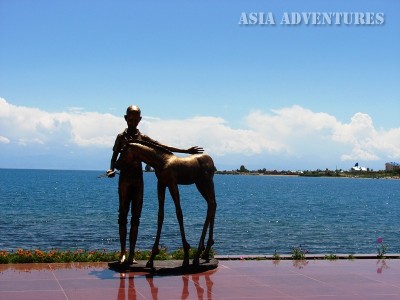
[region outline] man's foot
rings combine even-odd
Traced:
[[[119,263],[121,263],[121,264],[125,262],[126,258],[126,257],[125,253],[121,253],[120,257],[119,258]]]
[[[131,265],[134,264],[138,264],[138,262],[133,258],[134,259],[128,258],[127,264]]]

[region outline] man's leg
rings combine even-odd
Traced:
[[[127,252],[126,247],[127,225],[127,220],[129,209],[130,199],[129,190],[129,186],[128,184],[120,183],[119,186],[119,213],[118,218],[119,230],[120,246],[121,252],[119,261],[121,262],[121,263],[125,261],[126,253]]]
[[[131,218],[130,241],[130,246],[128,262],[131,263],[135,263],[135,248],[138,235],[138,230],[140,222],[140,218],[143,204],[143,182],[139,181],[135,186],[133,195],[131,211]]]

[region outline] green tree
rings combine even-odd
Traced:
[[[248,168],[247,170],[246,167],[243,165],[241,165],[239,171],[240,172],[249,172]]]

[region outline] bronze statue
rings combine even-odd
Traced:
[[[133,159],[128,162],[120,163],[119,155],[124,147],[133,141],[147,141],[161,146],[171,151],[176,152],[194,154],[203,152],[202,148],[196,146],[188,149],[181,149],[164,145],[141,133],[137,127],[142,118],[140,108],[136,106],[129,106],[124,117],[127,123],[128,128],[118,135],[116,139],[111,160],[110,168],[107,172],[107,177],[115,177],[115,168],[120,170],[118,189],[119,197],[119,214],[118,218],[120,242],[121,250],[120,263],[126,262],[126,253],[127,219],[130,207],[131,205],[131,225],[129,237],[130,245],[127,263],[129,264],[136,263],[135,258],[135,247],[137,239],[143,200],[143,177],[142,164],[140,159]]]
[[[153,267],[153,261],[155,257],[159,252],[158,248],[164,217],[164,207],[166,187],[168,187],[175,205],[177,217],[179,224],[183,246],[184,254],[183,266],[189,266],[189,252],[190,246],[186,240],[184,230],[182,209],[181,208],[178,184],[188,185],[194,183],[201,194],[207,202],[207,216],[203,228],[197,252],[193,261],[193,265],[199,265],[199,255],[203,252],[202,258],[208,259],[211,247],[214,243],[213,236],[214,221],[217,204],[216,203],[213,178],[215,169],[212,158],[206,154],[198,154],[185,157],[177,157],[170,151],[158,145],[145,141],[135,141],[126,145],[121,154],[121,164],[128,165],[133,161],[140,160],[153,167],[158,180],[157,184],[159,205],[157,234],[150,259],[147,263],[147,267]],[[204,242],[207,231],[209,228],[209,234],[206,248]]]

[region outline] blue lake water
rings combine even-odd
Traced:
[[[381,237],[389,247],[388,252],[400,252],[400,180],[341,178],[324,178],[215,175],[215,184],[218,207],[215,226],[215,251],[219,254],[273,254],[275,250],[280,254],[291,253],[292,248],[300,245],[311,253],[377,253],[377,238]],[[118,178],[99,178],[100,171],[15,170],[0,169],[0,250],[14,250],[18,248],[48,250],[52,248],[62,249],[119,250],[118,226],[117,221],[118,199],[117,190]],[[193,247],[197,246],[206,212],[206,203],[194,186],[181,186],[180,191],[187,240]],[[156,178],[154,173],[145,173],[145,197],[137,247],[144,250],[151,249],[156,230],[158,204],[156,190]],[[172,200],[167,192],[165,216],[161,245],[173,250],[181,247],[181,240]]]

